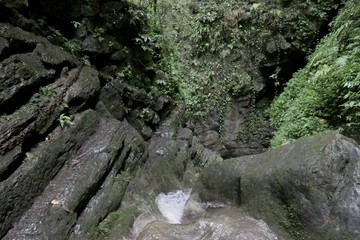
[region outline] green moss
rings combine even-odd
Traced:
[[[286,217],[284,220],[280,221],[280,225],[295,239],[301,240],[304,239],[308,239],[308,238],[304,232],[303,227],[303,225],[299,218],[298,214],[295,207],[289,206],[287,206],[286,209]]]
[[[241,128],[238,133],[237,138],[242,141],[245,142],[247,142],[251,140],[254,135],[259,129],[261,125],[263,120],[267,117],[267,112],[263,110],[259,110],[259,111],[253,113],[246,118],[244,123],[242,124]]]
[[[346,240],[352,240],[355,238],[350,235],[351,234],[345,233],[346,234],[342,233],[344,232],[340,233],[335,229],[332,229],[334,230],[328,232],[324,235],[324,239],[327,240],[339,240],[337,239]]]
[[[55,97],[57,95],[57,91],[56,91],[55,87],[51,86],[45,86],[41,88],[40,87],[39,93],[40,91],[40,94],[48,97],[51,98]]]
[[[120,208],[119,210],[109,213],[98,225],[90,234],[92,239],[109,239],[107,238],[113,239],[111,237],[114,233],[115,228],[117,236],[127,236],[131,234],[130,230],[135,219],[134,219],[138,211],[136,208],[131,206],[127,208]],[[125,185],[127,185],[135,178],[130,172],[126,171],[122,171],[114,180],[114,184],[118,184],[125,187],[120,187],[126,189]]]
[[[131,234],[130,230],[135,219],[134,218],[135,215],[137,210],[134,208],[128,208],[126,209],[122,209],[118,211],[110,213],[94,230],[91,234],[92,239],[114,239],[115,235],[120,237],[121,236],[128,236]],[[113,230],[116,229],[116,232]]]

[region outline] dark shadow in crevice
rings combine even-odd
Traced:
[[[13,160],[11,164],[9,164],[7,168],[1,173],[0,178],[0,182],[1,182],[9,178],[13,172],[15,172],[21,165],[26,156],[25,152],[23,152],[14,160]]]
[[[7,47],[5,47],[1,53],[0,58],[0,62],[8,58],[12,55],[17,54],[21,54],[33,52],[36,47],[36,43],[29,43],[22,41],[24,40],[12,39],[8,40],[7,38]]]
[[[283,91],[285,87],[287,82],[292,78],[294,73],[301,69],[305,67],[307,63],[307,58],[308,54],[314,51],[316,47],[324,37],[330,33],[330,29],[329,25],[338,14],[339,10],[343,5],[338,2],[337,1],[338,7],[328,12],[328,16],[327,21],[324,21],[319,28],[317,35],[315,36],[308,49],[307,53],[303,51],[283,52],[277,53],[280,60],[279,63],[271,65],[265,66],[260,67],[260,71],[264,79],[266,79],[267,86],[265,88],[264,94],[261,95],[272,99]]]
[[[41,87],[48,85],[50,82],[51,84],[50,79],[44,79],[40,81],[39,82],[21,89],[9,99],[5,101],[1,104],[0,115],[7,114],[5,115],[10,115],[21,108],[23,106],[27,104],[30,104],[31,99],[37,97]],[[42,84],[46,82],[46,85]]]
[[[292,53],[286,56],[285,55],[286,60],[284,60],[277,65],[268,66],[264,66],[260,68],[261,73],[264,78],[269,80],[265,81],[268,83],[265,90],[265,96],[273,98],[276,95],[283,92],[285,86],[288,81],[292,78],[294,73],[301,69],[305,67],[307,62],[306,55],[303,53],[298,52],[296,53]]]
[[[46,138],[57,126],[58,125],[56,121],[55,120],[49,128],[48,128],[44,134],[40,135],[36,133],[30,134],[23,142],[21,146],[21,152],[19,155],[8,167],[0,176],[0,182],[1,182],[9,178],[23,163],[26,159],[30,157],[31,158],[31,156],[27,156],[27,153],[30,153],[32,148],[36,147],[37,146],[42,142],[44,142]],[[27,160],[31,161],[31,159]]]

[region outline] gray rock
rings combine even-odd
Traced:
[[[22,151],[20,146],[16,146],[16,147],[5,153],[5,154],[1,156],[0,167],[0,178],[5,178],[6,173],[7,174],[10,174],[11,168],[11,167],[19,161],[20,161]]]
[[[9,47],[9,42],[7,41],[8,40],[2,37],[0,37],[0,55],[4,54],[4,51],[7,50],[5,49]]]
[[[67,142],[77,144],[76,149],[62,149],[66,152],[62,156],[62,162],[58,163],[61,167],[54,177],[47,185],[31,206],[5,237],[5,239],[33,238],[62,239],[69,239],[69,235],[73,229],[73,237],[78,238],[83,237],[87,238],[87,234],[92,231],[99,221],[105,217],[109,212],[114,210],[120,205],[122,197],[128,183],[123,172],[132,173],[136,167],[141,166],[147,156],[143,140],[139,134],[126,122],[121,122],[112,118],[101,118],[92,110],[83,113],[81,125],[77,121],[75,129],[69,127],[70,133],[60,134],[59,138],[72,137],[78,135],[86,138],[79,141],[67,140]],[[87,126],[93,130],[91,136],[85,134],[84,129],[78,129]],[[42,156],[43,147],[33,152],[34,156]],[[59,150],[66,146],[58,143]],[[54,142],[50,140],[50,145],[43,148],[48,149]],[[57,159],[48,157],[47,161],[53,161]],[[55,156],[59,153],[54,152]]]
[[[166,105],[170,103],[170,97],[160,95],[155,97],[151,104],[152,109],[153,109],[158,112],[159,111],[164,109]]]
[[[100,53],[101,49],[101,45],[100,44],[94,36],[88,36],[82,41],[81,45],[81,49],[86,52],[91,53]]]
[[[75,66],[80,63],[71,54],[56,46],[47,41],[45,41],[37,44],[36,49],[35,47],[34,52],[38,54],[40,57],[42,62],[57,67],[66,66],[75,67]]]
[[[237,98],[228,104],[227,110],[223,118],[222,126],[220,126],[220,113],[214,110],[211,114],[204,119],[192,119],[189,125],[193,130],[195,135],[205,147],[219,152],[223,158],[227,158],[257,154],[266,151],[270,144],[271,130],[270,126],[264,117],[257,115],[250,110],[250,98],[248,97]]]
[[[215,240],[225,239],[240,240],[278,240],[277,236],[272,232],[265,222],[261,220],[257,220],[251,217],[246,214],[235,209],[218,209],[206,214],[207,215],[187,224],[181,224],[171,225],[162,221],[154,221],[147,225],[143,231],[137,239],[139,240],[152,239],[166,239],[183,240],[194,239],[198,240],[202,239]]]
[[[154,198],[161,192],[168,192],[172,190],[181,188],[183,184],[183,180],[188,162],[191,158],[192,149],[190,147],[191,141],[176,139],[172,136],[175,136],[179,127],[177,120],[178,114],[182,112],[182,108],[174,110],[171,118],[160,124],[157,133],[153,135],[148,142],[148,147],[149,155],[144,166],[134,179],[130,183],[126,191],[120,208],[113,214],[119,216],[117,221],[112,225],[108,239],[120,239],[130,234],[130,229],[134,220],[141,212],[145,212],[156,209]],[[166,133],[174,133],[171,137]],[[108,221],[105,218],[104,222]]]
[[[83,108],[87,104],[89,100],[97,96],[100,90],[100,82],[98,76],[98,71],[92,68],[84,66],[81,71],[76,82],[69,88],[63,100],[70,106],[71,106],[72,112],[76,112]]]
[[[143,118],[142,118],[139,110],[134,110],[127,115],[126,118],[133,127],[138,130],[145,140],[149,140],[151,138],[153,131],[145,122]]]
[[[263,217],[267,222],[271,223],[289,234],[296,239],[360,239],[360,207],[359,183],[360,161],[360,148],[354,141],[334,132],[328,131],[312,137],[302,138],[296,142],[262,154],[231,159],[227,160],[222,163],[210,166],[205,170],[202,178],[204,185],[200,189],[202,199],[225,201],[240,204],[249,211]]]
[[[177,139],[189,141],[192,141],[193,137],[193,132],[188,128],[182,128],[178,131],[177,135]]]
[[[125,107],[122,98],[121,94],[122,94],[120,86],[117,85],[116,82],[112,81],[104,86],[101,90],[100,92],[99,99],[104,105],[109,113],[111,113],[113,117],[118,118],[116,119],[121,120],[124,118],[125,112]]]
[[[42,65],[40,57],[33,53],[27,53],[23,54],[13,55],[9,58],[0,63],[0,105],[8,101],[27,90],[27,89],[36,87],[53,77],[55,73],[55,70],[48,70]]]
[[[71,128],[66,129],[61,135],[56,134],[60,130],[55,130],[44,147],[38,146],[30,150],[31,154],[23,159],[23,163],[5,180],[0,183],[0,190],[2,193],[0,197],[0,220],[2,223],[0,226],[0,235],[2,236],[25,211],[33,202],[35,197],[39,195],[45,188],[48,183],[57,173],[60,170],[64,163],[74,151],[80,147],[82,142],[90,135],[94,132],[95,127],[99,120],[94,113],[90,111],[83,114],[75,119],[75,125]],[[43,205],[45,208],[47,205]]]
[[[9,24],[5,23],[0,23],[0,36],[8,40],[9,44],[9,46],[7,50],[8,54],[24,53],[28,53],[33,51],[38,43],[48,43],[47,39],[23,30],[21,28],[15,27]]]

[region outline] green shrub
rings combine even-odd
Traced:
[[[335,129],[341,131],[349,131],[359,126],[360,121],[360,23],[358,20],[360,17],[360,5],[356,0],[352,0],[347,2],[345,6],[337,17],[331,24],[331,33],[326,36],[317,47],[314,53],[309,56],[308,60],[308,64],[294,75],[285,88],[283,93],[275,99],[269,111],[272,124],[276,131],[272,142],[272,146],[278,146],[292,141],[300,137],[310,135],[328,129]]]

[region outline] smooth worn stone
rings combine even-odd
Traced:
[[[157,220],[147,224],[142,232],[137,239],[141,240],[150,239],[172,239],[176,240],[193,239],[202,239],[215,240],[222,239],[245,240],[278,240],[278,238],[262,220],[257,220],[251,217],[246,214],[234,209],[217,209],[207,213],[204,217],[201,217],[192,222],[188,222],[185,224],[180,224],[172,225],[165,222]]]
[[[300,234],[310,239],[337,239],[341,236],[351,239],[360,239],[360,207],[359,185],[360,179],[360,149],[356,142],[335,132],[328,131],[311,137],[304,137],[292,144],[286,145],[262,154],[231,159],[212,165],[205,169],[199,189],[201,198],[205,201],[214,199],[241,205],[251,212],[263,216],[265,221],[280,226],[293,237]]]

